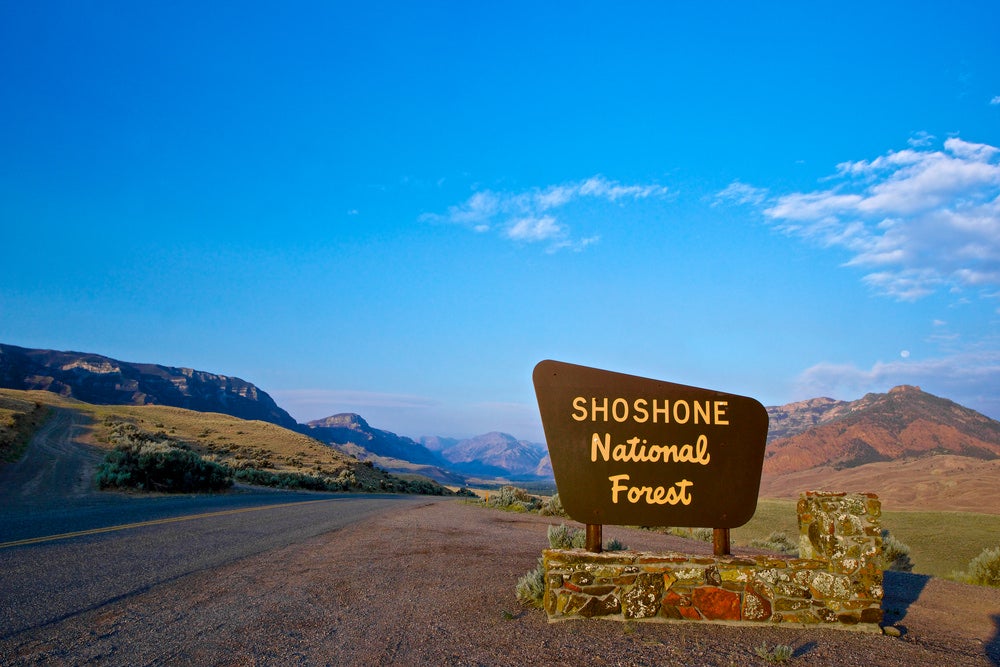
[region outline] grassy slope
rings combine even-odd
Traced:
[[[217,413],[204,413],[162,406],[91,405],[43,391],[27,392],[0,388],[0,401],[18,401],[28,404],[38,403],[75,409],[89,416],[92,421],[86,440],[99,447],[109,449],[105,420],[116,419],[131,421],[144,430],[152,432],[164,431],[172,438],[183,441],[206,458],[238,467],[243,465],[278,472],[301,472],[306,474],[336,476],[343,469],[353,470],[358,481],[364,484],[384,479],[386,475],[306,436],[266,422],[245,420]]]
[[[0,462],[13,461],[19,459],[30,438],[31,433],[42,423],[49,412],[47,405],[43,402],[32,400],[27,396],[11,395],[0,393]]]
[[[979,555],[984,548],[997,546],[1000,542],[1000,515],[963,512],[917,511],[891,511],[883,513],[882,523],[893,535],[911,548],[911,559],[914,564],[914,573],[943,577],[966,569],[970,560]],[[765,538],[773,531],[783,531],[795,541],[798,535],[796,501],[760,499],[756,513],[749,523],[733,530],[731,536],[734,545],[746,546],[752,539]]]

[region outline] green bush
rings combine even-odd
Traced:
[[[486,503],[488,506],[509,511],[520,512],[534,512],[540,509],[542,504],[540,499],[529,494],[526,490],[516,487],[507,485],[502,487],[497,491],[489,495]]]
[[[914,566],[910,556],[911,551],[909,546],[904,543],[893,536],[887,528],[881,531],[883,545],[882,554],[882,569],[895,571],[910,572]]]
[[[994,587],[1000,587],[1000,546],[992,548],[986,548],[976,557],[970,561],[966,579],[970,583]]]
[[[546,516],[559,516],[566,517],[567,515],[563,507],[558,492],[545,501],[539,510],[539,514]]]
[[[624,551],[628,549],[628,547],[617,539],[618,538],[614,538],[608,541],[604,547],[604,550],[609,552],[620,551]]]
[[[520,577],[516,585],[515,590],[516,596],[519,602],[526,605],[541,608],[543,604],[545,588],[543,560],[539,557],[537,566]]]
[[[279,473],[262,470],[255,468],[243,468],[232,472],[236,480],[247,484],[285,489],[298,489],[320,491],[341,491],[349,489],[349,486],[336,479],[314,476],[301,473]]]
[[[793,656],[793,650],[791,646],[787,645],[776,645],[773,650],[769,649],[765,641],[759,646],[755,648],[755,654],[770,663],[781,663],[789,661]]]
[[[214,462],[206,461],[182,444],[158,434],[153,435],[140,430],[132,425],[125,424],[112,430],[112,437],[118,441],[115,448],[107,454],[99,466],[96,478],[99,488],[129,488],[148,491],[179,492],[217,491],[233,485],[229,469]]]
[[[678,527],[666,527],[661,530],[668,534],[687,539],[693,539],[701,541],[712,542],[714,538],[714,532],[712,528],[700,528]]]
[[[583,548],[586,544],[586,534],[584,530],[569,527],[564,524],[558,526],[550,525],[547,530],[547,537],[551,549],[564,549]]]

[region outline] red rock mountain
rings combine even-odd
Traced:
[[[1000,423],[948,400],[928,394],[913,386],[900,386],[885,394],[870,394],[852,403],[819,398],[769,409],[773,438],[767,449],[759,497],[796,499],[802,491],[873,492],[880,496],[884,509],[955,511],[1000,514],[1000,500],[995,492],[1000,473]]]
[[[798,421],[797,427],[812,419],[815,424],[790,435],[773,439],[768,448],[764,464],[765,475],[777,475],[802,471],[822,466],[840,470],[878,462],[911,460],[943,454],[989,460],[1000,458],[1000,422],[950,401],[921,391],[919,387],[899,386],[884,394],[869,394],[854,402],[840,402],[822,398],[770,409],[785,415],[783,421]]]

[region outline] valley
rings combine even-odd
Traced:
[[[266,392],[239,378],[181,368],[123,362],[93,354],[0,346],[0,393],[11,406],[21,402],[73,407],[91,416],[87,437],[94,446],[108,447],[107,427],[116,420],[127,420],[151,432],[162,432],[183,442],[208,459],[234,467],[331,477],[351,473],[369,487],[388,474],[407,479],[427,479],[452,487],[471,486],[492,487],[509,482],[529,488],[552,488],[552,470],[545,445],[498,432],[462,439],[437,436],[406,437],[372,426],[360,414],[342,413],[298,425]],[[858,491],[879,493],[887,510],[968,511],[1000,515],[1000,500],[992,490],[1000,468],[1000,422],[912,386],[899,386],[883,394],[870,394],[854,401],[817,398],[767,408],[770,424],[759,496],[793,499],[804,490]],[[577,416],[611,418],[644,418],[668,413],[651,398],[626,407],[623,399],[581,402]],[[723,406],[682,411],[673,406],[674,419],[724,417]]]

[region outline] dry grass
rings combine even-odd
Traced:
[[[26,392],[13,393],[8,390],[0,390],[0,462],[17,460],[20,456],[30,438],[30,434],[43,421],[47,411],[46,404],[33,400],[28,396],[20,396]]]
[[[1000,514],[1000,497],[995,493],[996,481],[1000,473],[1000,459],[985,460],[953,455],[935,455],[917,459],[876,463],[840,470],[824,467],[777,475],[765,473],[762,479],[760,497],[796,499],[802,491],[822,489],[835,491],[874,492],[881,498],[884,507],[893,510],[932,510]]]
[[[882,526],[889,529],[892,535],[910,547],[915,574],[948,577],[967,568],[970,560],[980,554],[984,548],[997,546],[1000,533],[1000,515],[966,512],[915,511],[883,511]],[[732,530],[731,537],[735,545],[745,546],[755,539],[765,539],[772,531],[782,531],[795,541],[798,535],[796,501],[761,498],[754,516],[748,524]]]
[[[311,475],[336,477],[343,469],[353,470],[359,483],[366,485],[385,478],[383,473],[305,435],[263,421],[249,421],[218,413],[205,413],[164,406],[92,405],[43,391],[21,391],[0,389],[0,400],[32,404],[36,402],[80,411],[91,418],[90,432],[85,436],[90,443],[104,449],[112,449],[108,437],[108,426],[116,420],[132,422],[142,429],[154,433],[163,432],[172,438],[186,443],[205,458],[237,468],[250,467],[273,472],[298,472]]]

